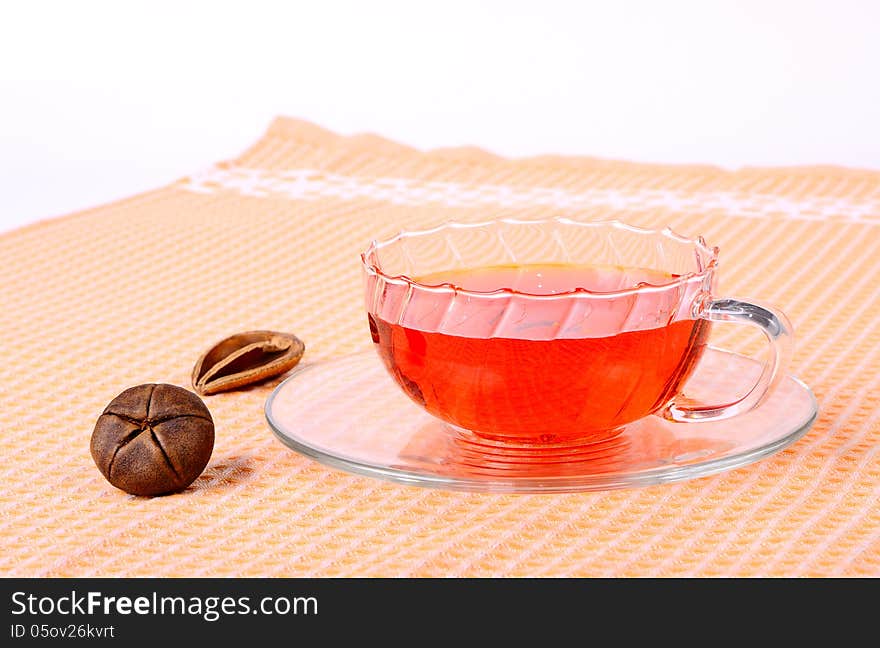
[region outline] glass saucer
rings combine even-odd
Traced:
[[[268,397],[264,411],[271,429],[286,446],[335,468],[407,484],[465,491],[521,493],[571,492],[628,488],[692,479],[747,465],[781,450],[803,436],[817,417],[817,403],[810,389],[794,376],[785,376],[762,404],[748,413],[723,421],[699,423],[674,423],[653,415],[624,427],[619,435],[604,441],[585,444],[530,446],[493,442],[441,423],[412,402],[391,379],[373,348],[326,362],[300,366]],[[756,360],[709,346],[688,383],[687,395],[704,403],[722,403],[737,391],[743,392],[754,383],[762,367]]]

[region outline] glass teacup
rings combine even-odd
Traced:
[[[791,346],[791,326],[784,314],[771,307],[713,295],[719,251],[702,240],[682,237],[669,230],[646,230],[616,221],[585,222],[557,218],[537,221],[502,219],[477,224],[449,223],[430,230],[406,232],[384,241],[374,241],[363,255],[366,306],[373,342],[387,370],[405,393],[429,413],[456,429],[488,439],[515,444],[582,443],[610,438],[630,423],[652,414],[683,422],[718,420],[751,410],[761,402],[781,375]],[[761,328],[770,342],[771,353],[756,384],[746,395],[721,404],[695,404],[682,392],[702,353],[713,321],[742,322]]]

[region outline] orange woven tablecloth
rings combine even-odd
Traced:
[[[420,152],[374,136],[342,137],[298,120],[282,118],[243,156],[155,191],[0,236],[3,361],[0,365],[0,441],[3,489],[0,498],[0,574],[7,576],[498,576],[649,576],[880,575],[880,172],[823,167],[726,171],[706,166],[658,166],[583,158],[545,157],[509,161],[472,148]],[[820,417],[807,435],[788,449],[753,465],[711,477],[643,489],[562,495],[495,495],[446,492],[391,484],[328,469],[281,446],[264,423],[263,403],[278,382],[208,398],[217,429],[216,449],[204,474],[185,493],[159,498],[134,498],[114,489],[101,477],[88,452],[91,429],[106,403],[126,387],[147,381],[188,385],[193,362],[210,344],[233,332],[257,328],[292,331],[307,342],[307,361],[316,362],[370,346],[363,310],[358,255],[371,238],[448,219],[483,220],[490,216],[544,217],[551,213],[582,218],[616,218],[705,237],[722,250],[721,292],[766,301],[786,310],[796,326],[799,347],[790,371],[812,386],[820,403]]]

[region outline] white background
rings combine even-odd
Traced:
[[[0,2],[0,230],[155,188],[219,160],[235,157],[259,136],[276,114],[298,116],[343,133],[370,131],[422,148],[468,144],[515,156],[555,152],[651,161],[715,163],[724,166],[831,163],[880,169],[880,3],[873,0],[791,1],[778,0],[559,2],[453,2],[322,1],[296,2]]]

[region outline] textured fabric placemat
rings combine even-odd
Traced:
[[[880,575],[880,172],[827,167],[724,170],[706,166],[660,166],[584,158],[544,157],[509,161],[473,148],[420,152],[374,136],[341,137],[305,122],[282,118],[243,156],[144,195],[0,235],[0,340],[0,442],[3,488],[0,494],[0,574],[7,576],[713,576]],[[279,381],[205,399],[216,421],[217,443],[206,471],[185,493],[152,499],[130,497],[104,481],[89,456],[90,431],[107,402],[126,387],[145,382],[168,382],[188,387],[193,362],[210,344],[236,331],[267,328],[293,332],[307,343],[305,362],[314,363],[368,347],[358,255],[372,238],[449,219],[480,220],[498,216],[538,218],[551,214],[598,219],[615,218],[704,237],[721,248],[721,293],[768,301],[787,312],[795,324],[799,347],[790,370],[813,388],[820,403],[820,416],[811,431],[793,446],[758,463],[711,477],[643,489],[562,495],[498,495],[454,493],[391,484],[328,469],[283,447],[266,427],[262,405]],[[760,342],[717,325],[718,342],[745,351],[760,351]]]

